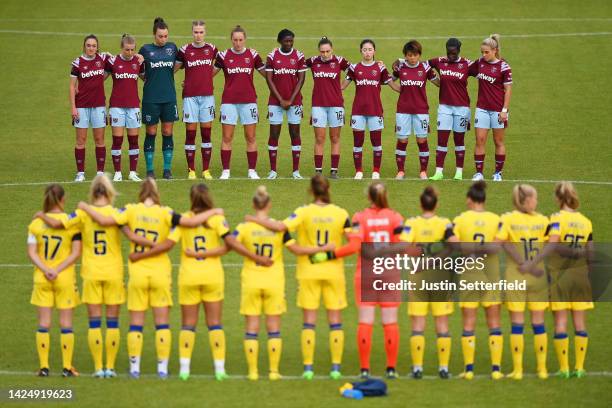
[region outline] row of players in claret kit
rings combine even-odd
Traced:
[[[439,242],[444,246],[457,242],[488,243],[499,242],[544,244],[544,249],[536,256],[530,251],[506,258],[506,278],[510,281],[535,267],[544,270],[543,256],[550,248],[581,249],[584,258],[593,247],[592,222],[578,211],[579,201],[572,183],[560,182],[553,191],[560,210],[549,217],[537,213],[538,194],[531,185],[516,185],[511,196],[515,209],[500,216],[485,210],[486,194],[484,181],[475,182],[467,192],[467,209],[452,221],[437,214],[439,195],[433,187],[426,187],[420,197],[422,214],[405,219],[389,207],[386,188],[379,180],[372,183],[367,190],[368,206],[350,218],[348,211],[332,203],[329,182],[323,175],[314,175],[309,183],[313,201],[298,208],[282,222],[269,218],[272,200],[262,185],[252,198],[253,213],[231,230],[222,210],[214,207],[210,191],[204,184],[194,184],[189,192],[190,210],[180,214],[161,204],[155,181],[149,177],[143,182],[137,202],[120,209],[113,207],[115,191],[108,177],[101,175],[93,179],[88,203],[81,202],[71,215],[64,213],[64,189],[55,183],[45,190],[44,208],[29,226],[28,253],[36,267],[31,303],[38,307],[39,327],[36,336],[41,376],[49,375],[50,326],[53,306],[59,310],[64,377],[78,375],[71,362],[75,339],[72,329],[73,310],[81,301],[86,304],[89,318],[88,342],[96,377],[116,377],[115,362],[121,341],[118,319],[120,307],[125,301],[123,257],[121,250],[121,231],[131,240],[128,265],[127,304],[130,319],[127,340],[130,376],[139,378],[143,344],[145,313],[152,309],[159,376],[166,379],[172,343],[168,312],[173,303],[172,266],[167,252],[179,242],[181,254],[178,275],[178,301],[181,307],[181,327],[179,337],[180,378],[188,380],[201,304],[204,310],[216,379],[227,379],[225,368],[226,343],[221,316],[225,290],[222,256],[232,249],[244,257],[241,279],[240,313],[245,316],[244,350],[248,366],[248,379],[258,380],[260,316],[265,315],[270,380],[279,379],[282,348],[281,317],[286,310],[285,289],[284,247],[297,256],[297,306],[303,310],[301,345],[305,380],[314,378],[315,332],[317,312],[322,301],[327,312],[331,363],[330,378],[340,378],[345,337],[342,324],[342,311],[347,305],[344,257],[360,252],[364,242],[404,242],[406,253],[417,256],[423,248],[416,243]],[[519,381],[523,376],[523,362],[525,311],[529,309],[533,329],[538,378],[547,378],[547,337],[544,312],[550,307],[554,315],[554,345],[559,365],[559,377],[570,378],[567,320],[571,314],[575,331],[575,377],[583,377],[588,340],[585,313],[594,307],[592,302],[548,302],[549,295],[540,291],[535,296],[530,290],[504,300],[511,320],[510,347],[513,366],[509,377]],[[370,375],[371,342],[376,308],[380,306],[386,356],[386,377],[396,379],[400,336],[398,322],[399,302],[362,300],[360,255],[354,279],[359,322],[356,334],[362,378]],[[454,302],[436,302],[427,297],[409,298],[408,309],[412,330],[409,341],[413,378],[423,378],[425,344],[425,324],[429,309],[434,317],[440,378],[448,379],[452,337],[449,331],[449,317],[453,312]],[[488,329],[492,379],[501,379],[504,338],[501,325],[502,301],[484,296],[460,303],[463,325],[461,340],[466,380],[474,377],[476,315],[479,306],[484,307]],[[553,282],[566,271],[567,263],[549,261],[546,266],[549,279]],[[75,262],[81,257],[82,299],[76,284]],[[106,329],[103,336],[102,319],[106,316]]]
[[[456,161],[455,179],[462,179],[465,153],[464,139],[471,120],[468,76],[478,78],[478,96],[475,113],[476,143],[474,153],[475,169],[474,180],[482,180],[488,130],[492,130],[495,147],[495,169],[493,180],[500,180],[506,156],[504,138],[511,93],[512,76],[510,66],[501,58],[499,36],[493,35],[481,41],[481,59],[472,61],[461,56],[461,41],[451,37],[446,43],[446,56],[421,62],[422,46],[417,40],[408,41],[403,48],[403,57],[394,62],[391,73],[375,56],[376,47],[373,40],[366,39],[359,44],[362,61],[354,64],[335,54],[330,39],[323,37],[318,44],[319,56],[308,58],[294,47],[294,32],[284,29],[278,33],[279,48],[275,48],[264,61],[254,49],[246,47],[246,31],[238,25],[231,32],[232,47],[222,52],[205,40],[205,22],[195,20],[192,25],[193,41],[180,48],[168,40],[168,25],[158,17],[153,26],[154,42],[142,46],[136,55],[136,38],[125,34],[121,40],[121,52],[115,56],[100,52],[97,38],[91,34],[84,39],[84,53],[72,62],[70,93],[73,123],[76,129],[75,157],[77,168],[76,182],[85,180],[85,149],[88,127],[93,128],[98,173],[104,172],[106,152],[104,134],[106,123],[110,121],[113,138],[111,150],[116,181],[121,181],[121,149],[125,128],[128,136],[130,164],[129,179],[139,181],[137,166],[139,153],[138,134],[142,119],[147,129],[143,147],[148,177],[155,177],[153,162],[158,125],[161,121],[163,164],[163,177],[170,179],[174,146],[173,123],[179,119],[174,79],[175,72],[184,68],[183,99],[183,120],[186,126],[185,149],[188,179],[196,179],[196,140],[198,124],[201,134],[202,178],[211,180],[210,164],[212,151],[211,126],[216,114],[212,77],[222,70],[225,78],[220,110],[222,130],[220,155],[222,168],[220,179],[229,179],[234,131],[239,121],[244,127],[249,178],[258,180],[256,130],[259,117],[254,80],[255,71],[265,78],[270,91],[268,102],[270,179],[277,178],[277,156],[282,123],[286,115],[290,135],[294,178],[302,178],[299,171],[301,148],[300,124],[304,115],[301,91],[307,70],[311,69],[313,81],[311,120],[315,135],[314,154],[315,173],[322,173],[327,127],[331,146],[331,178],[337,178],[340,153],[340,133],[345,120],[343,90],[354,82],[356,89],[351,114],[355,179],[364,178],[362,155],[366,129],[369,130],[373,153],[372,178],[379,179],[382,157],[383,107],[381,101],[381,86],[387,85],[399,94],[396,112],[396,143],[397,180],[405,177],[406,150],[409,136],[414,133],[419,148],[420,178],[426,179],[430,152],[427,140],[430,127],[426,85],[429,80],[440,88],[437,127],[436,171],[431,180],[442,180],[449,136],[453,132]],[[108,118],[105,107],[104,79],[110,75],[113,79]],[[138,87],[139,76],[144,82],[141,114]]]

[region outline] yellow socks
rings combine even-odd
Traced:
[[[438,333],[437,342],[437,349],[439,365],[439,369],[448,371],[448,367],[450,358],[451,348],[451,338],[449,333]]]
[[[280,336],[280,332],[268,332],[268,341],[267,345],[269,361],[269,367],[270,373],[279,373],[279,368],[282,351],[282,340]]]
[[[586,331],[576,331],[574,339],[575,343],[575,357],[576,355],[575,369],[578,371],[584,371],[584,363],[587,351],[588,341],[588,335]]]
[[[71,328],[62,328],[60,338],[62,358],[63,368],[68,369],[72,369],[72,360],[74,348],[74,334]]]
[[[249,333],[247,332],[245,336],[244,343],[244,350],[248,367],[248,378],[255,381],[258,377],[258,354],[259,344],[257,338],[258,337],[257,333]]]
[[[503,344],[504,342],[501,330],[498,328],[490,329],[489,336],[489,346],[492,369],[493,372],[497,371],[501,371],[501,366],[503,350]]]
[[[559,365],[559,370],[563,372],[569,372],[569,355],[568,357],[569,339],[566,333],[556,333],[553,341],[556,354]]]
[[[89,347],[94,363],[94,370],[97,372],[103,369],[103,364],[102,360],[103,354],[103,338],[100,326],[101,322],[100,317],[96,318],[90,318],[89,322],[88,339],[88,343]]]
[[[523,325],[519,325],[513,324],[510,339],[510,344],[512,356],[513,366],[513,373],[522,373],[523,369],[523,360],[524,344]]]
[[[473,371],[474,367],[475,345],[475,337],[473,331],[464,331],[462,335],[461,343],[464,361],[465,371]]]
[[[140,373],[140,361],[142,352],[143,342],[143,327],[138,325],[130,325],[127,341],[129,362],[130,362],[130,373]]]
[[[50,336],[47,328],[39,327],[36,333],[36,343],[38,352],[40,368],[49,368],[49,358]]]
[[[156,331],[155,338],[158,366],[157,370],[159,375],[167,375],[168,371],[168,362],[170,354],[172,337],[168,324],[161,324],[156,326]]]
[[[332,371],[340,371],[340,364],[342,363],[342,359],[344,346],[344,332],[342,329],[342,323],[336,324],[330,324],[329,343],[332,366]]]
[[[106,368],[114,370],[117,353],[119,348],[120,340],[120,331],[118,327],[118,320],[115,318],[107,318],[106,322],[107,326],[106,334],[105,339],[106,361]]]
[[[310,366],[311,370],[314,362],[315,340],[315,335],[314,324],[304,323],[302,332],[301,333],[301,348],[304,366]]]
[[[411,357],[412,359],[413,371],[422,371],[425,345],[425,338],[422,332],[417,331],[413,331],[410,340]]]
[[[546,363],[547,353],[547,337],[544,324],[539,324],[537,325],[532,325],[534,334],[534,348],[536,356],[537,369],[536,369],[539,374],[547,373]]]
[[[224,368],[226,349],[225,336],[223,328],[221,325],[214,325],[209,327],[209,341],[212,353],[214,364],[215,369],[215,373],[225,373],[225,366]]]

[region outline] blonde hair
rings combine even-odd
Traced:
[[[555,195],[558,200],[562,206],[566,206],[570,208],[576,210],[579,206],[579,200],[577,192],[574,186],[571,182],[567,181],[562,181],[555,186]]]
[[[121,40],[121,48],[123,48],[125,44],[127,44],[134,45],[136,42],[135,37],[129,34],[126,33],[122,35]]]
[[[45,188],[43,206],[43,211],[46,213],[57,207],[63,210],[63,206],[61,202],[64,197],[65,192],[62,186],[58,184],[54,183],[49,185]]]
[[[254,207],[258,210],[263,210],[269,203],[271,199],[266,187],[267,186],[261,185],[257,188],[253,198],[253,203]]]
[[[512,193],[513,203],[516,209],[524,213],[528,213],[525,204],[528,198],[537,196],[537,192],[535,188],[528,184],[518,184],[514,186]]]
[[[96,199],[101,197],[105,197],[111,205],[113,203],[117,193],[112,184],[112,183],[106,174],[102,174],[96,176],[92,181],[89,193],[89,199],[92,204]]]
[[[139,193],[139,202],[144,202],[148,198],[152,200],[155,204],[160,205],[160,194],[155,180],[151,177],[147,177],[143,182]]]
[[[377,208],[381,209],[385,208],[389,208],[386,186],[381,182],[373,182],[368,189],[368,198]]]
[[[500,43],[500,35],[498,34],[491,34],[491,35],[483,40],[481,44],[489,47],[493,50],[495,50],[495,55],[497,59],[501,59],[500,54],[501,50]]]

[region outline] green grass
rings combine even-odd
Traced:
[[[287,26],[297,33],[296,46],[309,56],[315,54],[317,38],[325,34],[333,40],[336,53],[357,62],[359,39],[371,36],[377,43],[377,57],[389,65],[398,56],[405,40],[423,38],[424,58],[442,55],[446,36],[462,37],[465,57],[477,58],[480,39],[493,32],[502,34],[503,56],[511,63],[514,78],[511,123],[507,133],[508,159],[504,175],[509,180],[539,179],[540,211],[548,215],[555,210],[550,180],[588,180],[594,184],[578,184],[583,212],[593,220],[596,240],[612,241],[612,184],[612,144],[608,128],[612,95],[606,85],[612,53],[610,35],[554,37],[546,34],[612,32],[612,6],[608,1],[488,2],[482,1],[384,2],[312,1],[306,4],[266,1],[203,3],[131,2],[106,1],[103,5],[70,1],[60,3],[6,0],[0,6],[0,51],[5,57],[0,110],[5,118],[0,148],[0,207],[6,223],[0,236],[3,312],[0,316],[0,372],[33,372],[37,365],[34,341],[37,314],[29,302],[32,274],[25,252],[26,227],[33,213],[40,208],[43,185],[34,183],[71,180],[74,175],[73,144],[75,131],[69,126],[68,77],[70,62],[79,54],[83,33],[99,33],[102,49],[117,53],[121,33],[136,33],[138,42],[149,42],[152,19],[159,14],[170,24],[170,35],[179,46],[188,42],[191,18],[207,19],[209,39],[221,49],[229,47],[229,30],[238,23],[248,30],[249,45],[265,56],[275,45],[276,32]],[[325,406],[350,403],[337,397],[339,383],[327,380],[248,383],[237,379],[220,384],[202,377],[185,383],[173,378],[161,384],[157,379],[97,381],[86,377],[62,382],[60,378],[38,379],[26,374],[0,374],[0,387],[74,387],[77,403],[93,406],[151,406],[186,405],[201,401],[208,406]],[[427,380],[420,382],[402,380],[391,383],[387,404],[429,406],[445,404],[480,406],[514,406],[538,400],[541,405],[609,406],[610,376],[592,376],[580,381],[538,380],[528,377],[519,384],[508,381],[494,383],[482,377],[472,382]],[[240,258],[233,253],[224,258],[226,278],[224,322],[228,338],[228,373],[236,375],[247,373],[242,347],[243,320],[239,315],[239,266]],[[590,339],[587,369],[592,372],[612,371],[612,357],[609,350],[611,304],[599,303],[588,319]],[[287,267],[288,313],[283,317],[284,349],[281,370],[290,377],[301,374],[299,339],[302,315],[295,305],[294,267]],[[257,183],[245,180],[210,182],[216,205],[223,207],[232,226],[242,220]],[[279,180],[265,183],[274,198],[273,217],[281,218],[308,200],[306,181]],[[392,205],[406,217],[418,213],[418,195],[425,184],[410,179],[403,182],[387,181]],[[396,94],[385,88],[382,93],[385,116],[383,177],[394,177],[394,114]],[[364,190],[368,183],[344,179],[332,184],[332,199],[352,213],[365,206]],[[436,184],[442,193],[439,214],[452,217],[462,211],[467,182],[444,181]],[[355,340],[356,314],[350,284],[350,305],[344,314],[346,333],[344,374],[357,374],[358,366]],[[75,313],[75,364],[85,376],[93,369],[86,342],[86,312],[82,306]],[[187,209],[189,181],[159,182],[164,203],[180,211]],[[192,367],[194,374],[212,374],[206,331],[200,324]],[[512,181],[489,185],[488,209],[500,213],[510,209]],[[325,320],[321,312],[318,328],[316,364],[317,374],[326,374],[329,358]],[[476,373],[486,375],[489,363],[482,313],[477,333]],[[404,305],[400,317],[402,339],[399,372],[406,375],[410,366],[408,348],[409,324]],[[452,318],[453,349],[451,372],[461,372],[460,315],[456,311]],[[312,131],[305,120],[303,128],[302,174],[312,174]],[[236,132],[232,176],[244,177],[247,171],[241,131]],[[348,125],[343,131],[341,175],[352,176],[352,139]],[[176,123],[174,174],[184,178],[183,123]],[[152,322],[145,327],[144,372],[154,373],[155,365]],[[258,127],[260,176],[267,173],[267,122],[263,119]],[[376,328],[373,349],[373,372],[380,375],[385,367],[381,330]],[[284,126],[279,153],[280,175],[290,176],[289,139]],[[430,320],[427,331],[426,374],[435,375],[435,342]],[[88,185],[68,184],[68,210],[86,197]],[[119,185],[118,205],[136,200],[138,185],[125,182]],[[220,126],[216,121],[213,130],[213,174],[219,175]],[[262,78],[256,77],[260,114],[265,117],[268,91]],[[418,166],[416,147],[411,139],[407,162],[408,176],[416,177]],[[528,372],[535,371],[530,330],[526,330],[525,367]],[[52,370],[60,366],[57,326],[52,331]],[[473,131],[467,135],[466,177],[472,174]],[[118,372],[127,372],[124,335],[118,361]],[[93,143],[88,142],[87,175],[94,174]],[[304,89],[307,120],[312,82],[308,75]],[[179,308],[172,309],[175,346],[178,339]],[[438,95],[429,88],[430,110],[434,121]],[[492,146],[488,148],[485,172],[489,178],[492,170]],[[549,343],[549,371],[556,370],[552,339]],[[430,135],[430,172],[434,164],[435,134]],[[262,346],[259,371],[265,373],[268,358]],[[221,74],[215,79],[217,104],[224,81]],[[351,85],[345,94],[345,108],[350,108],[354,90]],[[507,339],[503,367],[508,372],[511,365]],[[452,175],[454,159],[452,152],[447,158],[446,174]],[[171,360],[172,373],[179,371],[176,347]],[[128,319],[125,310],[120,318],[123,335],[127,332]],[[364,162],[368,170],[372,152],[366,145]],[[474,106],[476,94],[475,81],[469,83]],[[352,283],[353,267],[346,267],[347,281]],[[64,35],[43,35],[24,32],[60,32]],[[370,400],[361,405],[379,404],[383,401]],[[503,331],[510,331],[504,315]],[[549,317],[547,328],[550,334],[553,328]],[[514,38],[521,34],[541,37]],[[140,172],[144,174],[144,161],[141,157]],[[112,169],[109,155],[106,169]]]

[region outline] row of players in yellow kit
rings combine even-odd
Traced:
[[[183,249],[179,274],[179,302],[182,308],[182,329],[180,335],[180,378],[189,378],[189,363],[195,340],[195,327],[200,302],[204,305],[217,379],[225,378],[225,340],[220,319],[224,280],[220,257],[231,247],[246,257],[242,275],[241,313],[247,316],[245,350],[251,379],[257,379],[258,317],[262,312],[267,315],[270,379],[280,378],[278,369],[282,345],[280,337],[280,315],[285,311],[282,251],[283,244],[298,255],[298,304],[304,311],[302,342],[305,378],[313,378],[314,326],[321,296],[328,312],[332,363],[331,378],[339,378],[344,338],[341,323],[341,310],[347,306],[342,258],[312,264],[309,255],[333,250],[342,244],[343,236],[350,228],[348,213],[330,202],[328,181],[316,175],[310,183],[315,202],[298,209],[282,223],[269,219],[270,197],[260,189],[253,200],[256,213],[231,233],[223,214],[214,209],[205,185],[194,185],[191,191],[191,211],[180,216],[159,205],[159,195],[152,180],[145,181],[139,203],[118,211],[111,206],[114,192],[107,178],[101,175],[92,182],[91,205],[79,204],[80,209],[69,216],[63,213],[63,189],[55,184],[46,189],[44,212],[29,227],[29,254],[37,267],[32,301],[40,310],[40,327],[36,337],[40,360],[40,375],[48,375],[49,327],[52,306],[60,309],[64,376],[75,375],[71,360],[74,339],[71,330],[72,310],[79,301],[73,264],[79,256],[81,239],[83,243],[83,302],[87,304],[90,318],[88,337],[97,376],[114,377],[114,360],[119,346],[118,309],[124,298],[122,262],[117,224],[132,242],[129,266],[128,301],[131,322],[128,343],[131,376],[138,377],[144,313],[150,306],[155,314],[158,373],[165,379],[171,343],[168,321],[168,308],[172,305],[169,261],[165,252],[180,240]],[[406,220],[401,239],[408,242],[468,242],[489,243],[495,240],[513,242],[575,241],[577,235],[587,242],[592,238],[590,221],[575,211],[579,203],[570,183],[562,183],[554,190],[562,210],[549,219],[536,213],[537,195],[531,186],[516,186],[513,193],[516,210],[499,217],[484,210],[484,184],[476,183],[468,192],[468,210],[453,221],[436,216],[437,193],[428,187],[421,197],[423,215]],[[410,340],[414,378],[421,378],[425,342],[423,331],[429,304],[436,321],[441,377],[447,378],[451,344],[447,320],[453,304],[419,299],[409,304],[413,333]],[[546,377],[546,338],[543,322],[543,313],[548,304],[532,302],[527,298],[508,302],[512,320],[513,379],[522,378],[523,312],[527,304],[532,313],[539,376]],[[559,359],[561,376],[569,376],[568,345],[565,323],[567,310],[572,310],[576,332],[576,376],[584,375],[583,365],[587,342],[584,313],[593,304],[579,303],[570,304],[552,303],[555,314],[555,347]],[[489,327],[493,379],[501,378],[500,368],[503,343],[499,321],[500,301],[483,299]],[[463,302],[464,331],[462,341],[465,364],[464,378],[473,378],[475,312],[479,302]],[[100,327],[102,305],[106,305],[106,366],[102,364],[102,336]],[[528,260],[516,259],[512,271],[540,264],[541,257],[527,253]],[[292,239],[287,230],[297,232],[297,242]]]

